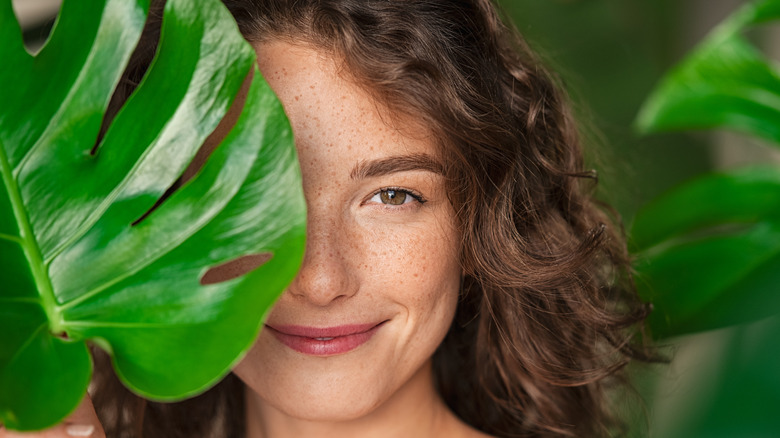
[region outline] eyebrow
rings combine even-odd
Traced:
[[[440,162],[429,155],[422,153],[415,154],[392,156],[374,160],[365,160],[357,163],[350,173],[350,178],[355,179],[362,179],[390,174],[398,172],[419,170],[432,172],[438,174],[444,175],[444,167]]]

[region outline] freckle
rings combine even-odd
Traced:
[[[294,98],[297,102],[300,98],[300,96],[295,96]]]

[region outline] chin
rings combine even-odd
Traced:
[[[376,410],[379,403],[369,404],[360,404],[330,400],[330,403],[320,404],[313,404],[307,403],[290,406],[291,410],[284,412],[289,416],[312,422],[344,422],[353,421],[369,415]]]
[[[366,392],[366,385],[342,385],[337,389],[333,389],[334,383],[317,387],[304,385],[282,394],[278,393],[268,394],[258,391],[258,396],[266,406],[283,414],[290,417],[313,422],[342,422],[355,420],[368,415],[375,411],[385,400],[379,394]]]

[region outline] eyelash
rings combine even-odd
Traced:
[[[413,199],[412,203],[415,201],[421,205],[428,201],[420,194],[411,190],[398,187],[385,187],[373,193],[369,199],[370,202],[374,197],[381,195],[382,192],[387,192],[391,191],[405,194]],[[378,200],[377,204],[387,207],[402,207],[407,204],[412,202],[405,202],[399,205],[385,204]]]

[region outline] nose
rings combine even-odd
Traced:
[[[323,219],[314,214],[310,208],[307,229],[307,240],[304,257],[299,273],[288,289],[289,294],[312,304],[324,307],[338,300],[353,296],[357,291],[357,282],[354,277],[354,270],[350,268],[348,253],[349,236],[344,227],[337,219]]]

